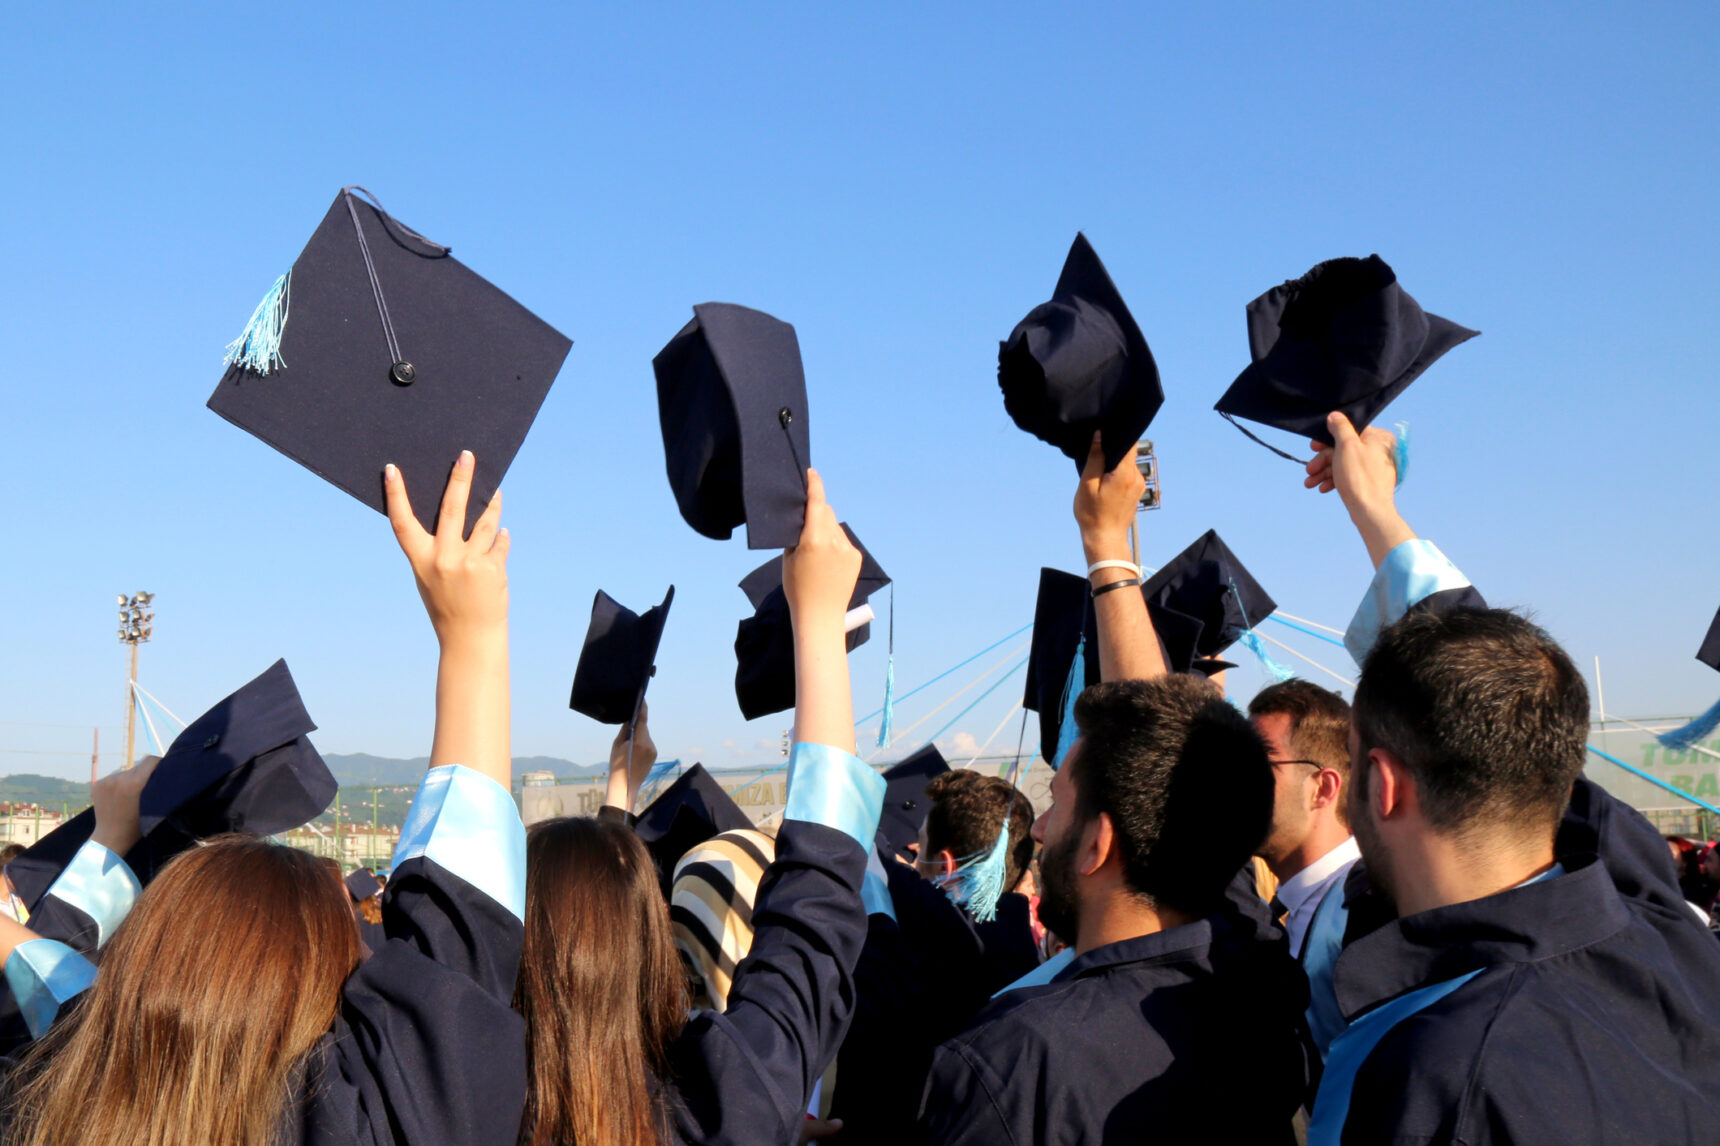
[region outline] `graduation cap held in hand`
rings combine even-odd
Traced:
[[[1075,700],[1083,690],[1101,679],[1097,628],[1088,579],[1050,568],[1042,568],[1036,603],[1023,706],[1039,714],[1040,754],[1053,769],[1059,768],[1077,732],[1073,714]]]
[[[1077,233],[1050,301],[1035,307],[1000,345],[998,375],[1007,411],[1020,428],[1061,449],[1080,469],[1085,464],[1095,431],[1101,432],[1107,472],[1115,468],[1144,432],[1163,403],[1163,393],[1155,361],[1141,331],[1085,235]]]
[[[284,660],[277,663],[190,724],[170,745],[140,794],[141,840],[124,858],[142,883],[147,883],[164,863],[199,840],[228,831],[270,836],[300,826],[325,811],[339,786],[306,735],[314,729]],[[47,835],[9,864],[7,870],[20,897],[31,911],[95,830],[94,810],[90,808]]]
[[[675,864],[690,850],[724,831],[751,828],[753,823],[702,764],[694,764],[638,815],[634,831],[656,863],[665,900],[670,898]]]
[[[786,548],[798,542],[804,523],[807,469],[812,463],[804,373],[794,327],[767,314],[734,304],[707,303],[694,306],[694,316],[653,359],[668,478],[683,519],[703,536],[726,541],[743,522],[747,527],[747,547],[753,549]]]
[[[1152,576],[1142,589],[1153,623],[1164,646],[1171,672],[1196,672],[1199,660],[1216,658],[1277,608],[1275,603],[1214,531],[1209,530]]]
[[[461,450],[470,449],[477,458],[465,525],[468,531],[502,482],[572,344],[569,340],[437,245],[392,217],[361,187],[344,188],[287,274],[280,277],[240,338],[228,348],[228,368],[208,403],[210,408],[380,512],[385,510],[382,470],[388,462],[400,467],[420,523],[434,532],[440,493]]]
[[[630,724],[635,718],[650,681],[656,672],[655,658],[675,591],[671,585],[662,603],[636,615],[599,589],[594,600],[589,627],[576,669],[569,707],[604,724]]]
[[[782,581],[782,557],[776,557],[748,574],[739,585],[755,608],[754,616],[740,621],[734,648],[737,656],[736,694],[744,717],[749,720],[795,707],[795,666],[792,621]],[[891,580],[846,523],[842,524],[849,539],[862,555],[861,569],[849,605],[846,647],[850,652],[868,640],[873,613],[866,600]]]
[[[1359,432],[1438,358],[1479,333],[1427,312],[1401,287],[1392,268],[1375,254],[1365,258],[1339,258],[1319,264],[1302,277],[1265,292],[1246,307],[1251,360],[1214,407],[1229,420],[1247,419],[1328,444],[1327,414],[1341,410]],[[1284,457],[1301,460],[1266,443],[1238,424],[1244,434]]]
[[[929,744],[882,773],[887,785],[876,837],[880,857],[894,855],[905,860],[914,860],[913,848],[929,813],[930,802],[926,794],[927,787],[935,777],[952,770],[935,746]]]

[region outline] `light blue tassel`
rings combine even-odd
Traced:
[[[1071,745],[1078,735],[1078,728],[1075,718],[1076,701],[1084,689],[1085,675],[1085,637],[1082,633],[1063,693],[1057,748],[1054,757],[1048,762],[1054,772],[1059,769]]]
[[[290,296],[290,271],[278,278],[256,308],[240,336],[227,345],[223,361],[225,365],[235,365],[260,375],[267,375],[272,369],[286,367],[280,353],[280,346],[288,316]]]
[[[966,858],[945,885],[944,891],[956,904],[962,907],[978,922],[991,922],[996,918],[997,906],[1004,892],[1010,823],[1013,814],[1015,793],[1012,789],[1008,808],[998,838],[989,851]]]
[[[1295,672],[1278,661],[1268,653],[1260,636],[1250,628],[1240,634],[1239,639],[1259,660],[1267,673],[1272,676],[1276,683],[1295,678]]]
[[[893,735],[893,717],[895,681],[893,654],[888,661],[886,684],[883,706],[883,714],[877,738],[877,747],[882,748],[887,747]]]
[[[1712,707],[1683,727],[1661,734],[1657,738],[1659,743],[1669,748],[1677,750],[1687,750],[1700,741],[1706,738],[1720,726],[1720,702],[1716,702]]]
[[[1409,467],[1409,423],[1402,421],[1395,423],[1396,437],[1394,449],[1394,463],[1396,471],[1395,487],[1401,487],[1407,478]]]

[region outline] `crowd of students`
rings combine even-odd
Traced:
[[[895,800],[889,780],[856,758],[845,623],[862,556],[807,470],[804,522],[780,569],[792,625],[795,709],[786,809],[777,827],[714,832],[668,858],[642,838],[633,806],[654,756],[646,713],[621,730],[602,814],[523,826],[510,791],[507,535],[493,500],[463,538],[475,459],[463,454],[448,480],[433,533],[415,516],[399,471],[386,472],[387,511],[440,645],[432,751],[385,888],[343,886],[321,861],[248,832],[199,832],[183,814],[171,850],[145,791],[176,756],[99,780],[88,824],[24,919],[0,913],[8,1034],[2,1141],[9,1144],[578,1144],[872,1142],[1694,1143],[1720,1141],[1720,942],[1688,904],[1693,877],[1645,819],[1582,776],[1590,704],[1581,677],[1557,642],[1519,614],[1490,608],[1457,568],[1397,514],[1394,438],[1334,414],[1305,484],[1339,494],[1375,568],[1347,640],[1364,667],[1352,702],[1297,679],[1267,687],[1240,710],[1206,674],[1171,672],[1142,594],[1104,590],[1131,579],[1127,538],[1144,483],[1132,451],[1109,469],[1096,434],[1074,500],[1098,630],[1100,679],[1074,700],[1075,733],[1038,814],[1009,781],[966,771],[914,773],[918,799]],[[236,743],[229,766],[278,768],[306,729],[244,714],[279,712],[279,678],[234,695],[202,749]],[[981,887],[973,861],[997,850],[1001,876]]]

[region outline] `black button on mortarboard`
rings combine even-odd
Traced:
[[[390,370],[390,376],[393,382],[401,386],[410,386],[415,380],[416,373],[414,366],[409,362],[402,361],[394,363]]]
[[[793,415],[792,411],[789,407],[783,406],[778,413],[779,422],[785,427],[791,425],[793,420]]]
[[[912,811],[918,807],[918,801],[910,799],[902,802],[902,808],[906,811]]]
[[[216,734],[207,737],[203,742],[202,746],[205,750],[213,748],[220,742],[220,735]]]

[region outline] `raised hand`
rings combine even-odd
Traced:
[[[1305,488],[1318,488],[1321,493],[1337,491],[1366,545],[1376,569],[1393,547],[1416,536],[1397,512],[1394,500],[1397,480],[1395,435],[1371,425],[1359,434],[1344,413],[1333,411],[1326,420],[1335,444],[1329,447],[1319,442],[1311,443],[1317,452],[1306,468]]]
[[[802,536],[797,544],[784,552],[783,582],[794,628],[796,687],[795,740],[823,744],[852,753],[855,747],[844,621],[862,563],[860,552],[849,540],[825,498],[822,480],[815,470],[807,470],[808,495]]]
[[[1074,499],[1074,514],[1089,562],[1110,559],[1126,560],[1129,556],[1128,530],[1135,524],[1140,499],[1146,483],[1136,464],[1137,448],[1132,446],[1113,471],[1106,472],[1100,433],[1095,432]]]
[[[96,781],[92,787],[92,801],[97,825],[89,838],[117,855],[123,855],[138,843],[142,836],[139,810],[141,795],[158,762],[153,756],[134,768],[116,771]]]
[[[413,514],[403,478],[395,465],[385,467],[387,511],[397,540],[412,567],[418,590],[441,646],[436,697],[436,723],[429,765],[462,764],[478,770],[508,788],[511,782],[507,559],[511,542],[507,530],[498,528],[502,495],[498,492],[475,524],[469,539],[462,536],[475,461],[469,450],[455,463],[444,491],[435,534],[426,533]]]
[[[648,730],[648,706],[642,702],[631,733],[625,723],[621,726],[611,746],[605,804],[631,812],[644,780],[657,760],[658,752]]]

